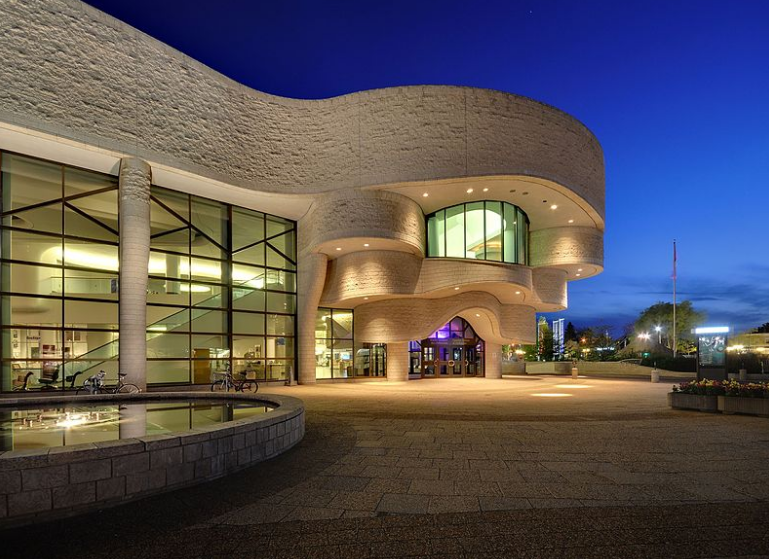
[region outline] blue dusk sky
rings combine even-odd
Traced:
[[[366,89],[405,85],[446,84],[497,89],[534,98],[569,112],[593,131],[603,146],[606,165],[606,210],[605,271],[598,277],[569,283],[569,310],[547,318],[565,317],[578,327],[605,324],[619,328],[633,321],[641,310],[659,301],[672,301],[672,240],[678,241],[678,293],[708,314],[710,323],[727,323],[741,331],[769,321],[769,0],[615,1],[584,0],[420,1],[221,0],[215,3],[190,0],[88,0],[92,4],[237,81],[264,92],[295,98],[323,98]]]

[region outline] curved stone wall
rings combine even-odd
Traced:
[[[482,339],[494,343],[533,343],[535,308],[524,305],[503,305],[491,294],[480,292],[467,292],[455,296],[436,299],[419,298],[386,300],[359,305],[355,312],[355,341],[389,343],[423,339],[457,315],[468,321]]]
[[[424,256],[425,246],[425,220],[420,206],[411,199],[396,193],[379,190],[348,189],[328,193],[317,197],[307,214],[299,221],[303,229],[299,248],[300,252],[316,251],[326,243],[333,243],[340,240],[364,239],[394,241],[402,245],[402,250]]]
[[[594,228],[582,227],[560,227],[532,231],[530,235],[530,265],[534,267],[550,266],[557,267],[591,264],[601,269],[603,268],[603,232]]]
[[[321,101],[292,100],[271,96],[240,85],[129,26],[77,0],[4,1],[0,6],[0,54],[3,86],[0,90],[0,120],[172,167],[254,190],[285,193],[317,193],[352,187],[457,177],[500,175],[538,176],[563,184],[604,215],[604,165],[601,147],[590,131],[573,117],[537,101],[501,92],[461,87],[419,86],[369,91]]]
[[[532,294],[532,269],[523,266],[492,263],[471,260],[425,259],[409,254],[389,251],[366,251],[352,253],[336,258],[330,262],[321,304],[326,305],[355,305],[364,297],[383,297],[428,295],[443,290],[452,290],[456,287],[491,292],[503,303],[519,303],[537,300]]]
[[[0,518],[0,528],[39,522],[101,509],[139,498],[209,481],[279,455],[295,445],[303,438],[305,422],[303,405],[300,400],[286,396],[172,392],[87,396],[77,396],[78,404],[90,401],[163,400],[185,398],[255,400],[271,403],[278,408],[265,414],[174,434],[150,436],[51,449],[0,452],[0,502],[5,518]],[[0,410],[20,405],[51,404],[72,401],[74,397],[28,397],[0,399]]]

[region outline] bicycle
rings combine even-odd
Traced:
[[[233,389],[236,392],[245,392],[256,393],[258,390],[258,385],[256,381],[246,378],[246,373],[240,373],[244,376],[242,380],[235,379],[230,369],[228,368],[223,372],[214,372],[213,375],[221,377],[214,380],[211,385],[210,392],[224,391],[228,392]]]
[[[124,380],[127,374],[119,371],[117,384],[113,386],[108,386],[104,384],[105,371],[101,370],[100,372],[87,378],[81,387],[76,390],[76,396],[82,393],[95,394],[114,394],[123,393],[127,394],[140,392],[141,390],[137,385],[130,383],[125,383]]]

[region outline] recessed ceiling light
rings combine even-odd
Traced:
[[[370,298],[368,297],[364,297],[364,300],[368,300]]]
[[[335,251],[336,249],[336,251],[340,251],[343,249],[340,247],[336,247]]]
[[[484,187],[483,192],[488,192],[489,188],[487,188],[489,187],[485,188]]]
[[[568,222],[570,224],[574,223],[574,219],[569,219]]]
[[[476,317],[480,317],[480,314],[478,313],[475,314]]]
[[[430,195],[426,192],[421,196],[426,197],[427,197]]]
[[[581,277],[581,275],[582,274],[578,273],[577,272],[576,277]]]
[[[460,288],[459,287],[455,287],[454,290],[459,290]]]
[[[576,270],[579,272],[582,272],[583,270],[584,269],[580,268]]]
[[[469,194],[473,192],[475,190],[472,188],[468,188],[466,192]]]
[[[368,243],[364,243],[363,247],[364,245],[364,247],[368,247],[371,245]]]
[[[555,204],[552,204],[550,207],[551,210],[555,210],[559,207]]]
[[[520,295],[521,293],[521,291],[516,291],[515,293],[516,295]]]

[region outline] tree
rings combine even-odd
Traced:
[[[661,342],[662,346],[672,350],[673,334],[673,303],[658,302],[644,310],[634,324],[636,335],[642,333],[649,334],[654,344]],[[694,309],[691,301],[686,300],[676,306],[676,327],[677,351],[684,352],[690,348],[692,337],[691,330],[706,319],[706,313]],[[658,326],[660,331],[655,331]]]
[[[577,332],[574,326],[571,322],[568,322],[565,330],[564,337],[564,342],[574,341],[574,342],[578,341],[578,337]]]
[[[543,360],[548,361],[553,359],[553,344],[554,344],[552,331],[549,326],[545,317],[540,317],[538,323],[538,354],[540,359]]]
[[[769,322],[767,322],[760,326],[755,329],[755,333],[769,333]]]

